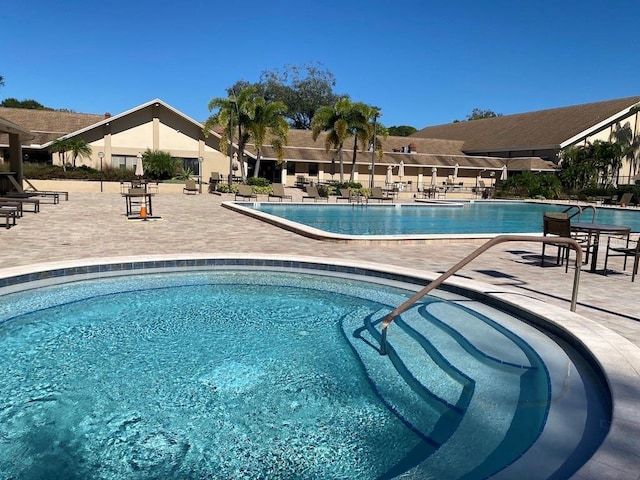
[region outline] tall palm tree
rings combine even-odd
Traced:
[[[340,183],[344,182],[344,167],[342,154],[344,143],[351,133],[350,119],[352,114],[353,104],[348,97],[343,97],[337,101],[333,107],[328,106],[324,106],[317,110],[311,122],[312,137],[315,142],[321,133],[326,132],[327,134],[325,140],[325,149],[327,153],[333,148],[336,152],[340,167]]]
[[[53,142],[49,148],[50,153],[58,153],[58,158],[61,164],[64,172],[66,169],[66,153],[70,150],[69,139],[62,138],[58,138]]]
[[[221,97],[217,97],[211,100],[208,105],[209,111],[215,111],[206,121],[204,125],[204,133],[206,137],[214,127],[220,126],[224,128],[220,139],[220,144],[230,143],[230,151],[234,136],[232,131],[229,131],[229,127],[237,128],[238,134],[238,152],[240,160],[242,179],[246,177],[242,160],[245,148],[249,135],[246,131],[246,127],[250,120],[251,106],[251,102],[256,93],[255,87],[248,86],[242,89],[236,97],[232,91],[227,98]]]
[[[76,165],[77,157],[87,157],[91,156],[92,152],[91,146],[87,144],[85,140],[81,138],[73,138],[68,140],[68,149],[71,153],[72,157],[72,164],[75,169]]]
[[[612,131],[611,140],[619,144],[622,150],[622,155],[627,161],[629,165],[629,178],[630,180],[636,175],[638,167],[638,153],[640,149],[640,135],[635,135],[629,121],[623,125],[616,124],[616,128]]]
[[[269,134],[271,146],[275,149],[278,160],[278,164],[282,162],[284,155],[284,147],[287,143],[287,139],[289,127],[288,123],[284,117],[287,107],[283,102],[278,101],[268,102],[261,96],[255,96],[251,105],[250,119],[246,128],[256,147],[256,163],[253,176],[258,177],[263,146]]]
[[[350,182],[354,182],[355,176],[358,144],[359,142],[364,151],[369,145],[369,143],[373,137],[374,130],[373,123],[374,116],[378,115],[378,109],[365,104],[361,102],[352,103],[352,108],[349,120],[350,127],[354,137],[353,153],[350,177]]]

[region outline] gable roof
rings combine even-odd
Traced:
[[[598,127],[603,128],[618,118],[621,119],[631,114],[632,110],[640,101],[640,96],[626,98],[517,114],[427,127],[412,134],[410,138],[432,138],[464,141],[463,149],[465,153],[553,149],[559,149],[568,139],[580,137],[583,132],[595,133]]]
[[[87,114],[46,110],[0,107],[0,116],[30,131],[33,135],[32,144],[38,145],[42,145],[72,131],[80,129],[104,119],[105,115]],[[4,136],[0,136],[0,144],[8,144],[8,139]]]

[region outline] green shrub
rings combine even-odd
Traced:
[[[329,185],[331,195],[340,195],[340,189],[348,188],[355,194],[361,193],[363,191],[361,182],[352,182],[346,181],[348,182],[337,183],[333,183]]]
[[[246,184],[257,187],[269,187],[270,183],[266,178],[258,177],[250,177],[246,179]]]
[[[175,177],[178,170],[178,160],[172,157],[170,153],[158,150],[153,150],[147,149],[142,155],[143,164],[145,172],[145,177],[154,180],[166,180]]]
[[[501,198],[516,197],[520,197],[558,199],[562,192],[560,181],[556,175],[552,174],[535,174],[529,171],[526,171],[512,176],[497,186],[496,196]]]

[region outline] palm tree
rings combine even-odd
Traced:
[[[325,149],[327,153],[331,148],[335,149],[339,161],[340,169],[340,183],[344,182],[344,167],[342,154],[344,142],[351,133],[350,119],[352,114],[353,104],[346,96],[337,101],[333,107],[325,106],[317,110],[311,122],[312,137],[315,142],[322,132],[327,132],[325,140]]]
[[[233,132],[229,132],[229,128],[232,124],[238,131],[238,153],[241,160],[244,156],[245,146],[250,136],[246,131],[246,127],[250,120],[251,106],[251,102],[256,93],[255,87],[244,87],[236,97],[232,92],[227,98],[221,97],[217,97],[211,100],[208,105],[209,111],[218,110],[208,118],[204,125],[204,133],[206,137],[214,127],[222,126],[223,130],[220,140],[220,144],[229,143],[231,152],[233,140]],[[243,166],[244,162],[240,161],[242,178],[246,178],[246,173]]]
[[[53,142],[49,148],[50,153],[57,153],[62,166],[64,171],[66,171],[66,152],[70,150],[69,139],[62,138],[58,138]]]
[[[80,138],[75,138],[71,139],[68,139],[68,149],[72,155],[72,164],[74,169],[76,166],[76,161],[78,157],[87,157],[91,156],[92,152],[90,145],[88,145],[84,139]]]
[[[287,139],[289,127],[288,123],[284,117],[287,107],[283,102],[278,101],[268,102],[261,96],[255,96],[251,105],[250,119],[246,128],[256,147],[256,163],[253,176],[258,178],[261,156],[261,151],[268,134],[271,140],[271,146],[275,149],[278,160],[278,164],[282,162],[284,155],[284,147],[287,143]]]
[[[627,161],[629,165],[629,178],[630,180],[636,175],[638,167],[638,156],[637,154],[640,149],[640,135],[634,135],[634,134],[629,121],[622,126],[618,123],[613,131],[612,130],[611,139],[621,146],[622,155]]]
[[[374,117],[378,114],[378,109],[365,104],[361,102],[357,102],[352,104],[351,114],[349,120],[350,125],[354,138],[352,162],[350,177],[350,182],[354,182],[356,166],[358,141],[364,151],[368,147],[369,143],[373,137],[374,129],[372,121]]]

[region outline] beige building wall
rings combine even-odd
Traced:
[[[615,141],[615,134],[618,128],[626,128],[630,129],[633,139],[638,139],[640,124],[640,114],[637,112],[630,116],[616,122],[611,123],[605,126],[600,130],[588,136],[575,144],[578,145],[584,145],[598,141]],[[622,165],[619,172],[618,180],[621,184],[634,183],[634,175],[632,163],[629,158],[622,158]],[[636,153],[636,158],[640,155],[640,151]]]
[[[217,150],[218,139],[213,135],[205,137],[200,126],[175,115],[170,112],[162,111],[156,116],[158,109],[149,108],[101,125],[79,135],[91,147],[92,153],[90,157],[78,158],[76,164],[90,166],[97,169],[102,168],[99,153],[103,152],[102,169],[112,166],[113,156],[135,157],[148,149],[156,149],[164,151],[177,158],[202,159],[202,180],[207,183],[212,172],[218,172],[226,178],[229,170],[229,160],[227,154]],[[59,164],[58,156],[54,155],[53,160],[54,164]],[[192,174],[197,178],[200,173],[197,168]],[[67,162],[71,162],[70,154],[67,154]]]

